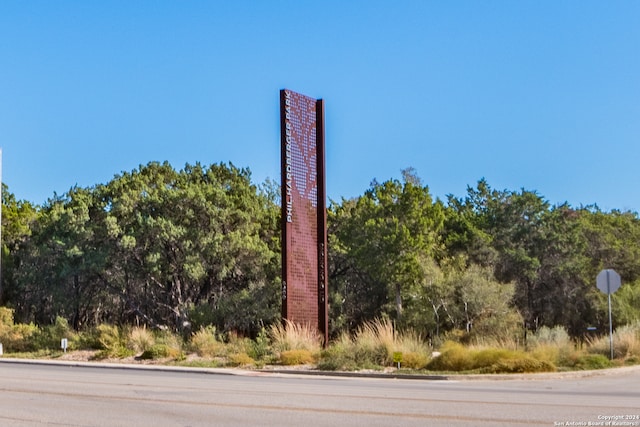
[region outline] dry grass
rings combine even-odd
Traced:
[[[276,324],[271,327],[269,331],[269,336],[271,340],[273,350],[278,354],[288,350],[306,350],[312,353],[319,352],[322,345],[322,337],[316,329],[306,324],[299,324],[286,320],[284,324]]]
[[[636,358],[640,357],[640,322],[623,326],[618,328],[613,335],[613,347],[615,359],[623,359]],[[587,352],[593,354],[598,354],[610,356],[610,335],[603,335],[587,341]]]
[[[411,330],[403,332],[396,333],[390,321],[385,319],[380,319],[364,324],[357,332],[354,339],[354,345],[358,354],[366,354],[365,359],[378,362],[383,366],[393,365],[394,353],[401,353],[404,366],[415,368],[417,366],[423,367],[428,362],[431,351],[428,345],[422,340],[418,334]]]
[[[189,345],[190,350],[202,357],[213,357],[220,356],[225,353],[225,345],[217,339],[215,327],[210,326],[209,327],[203,328],[192,334]]]
[[[146,326],[142,327],[134,327],[129,333],[127,346],[136,352],[139,353],[143,352],[151,348],[155,343],[155,338],[152,332],[146,329]]]
[[[531,356],[538,360],[551,363],[557,366],[571,366],[581,355],[579,350],[577,350],[575,344],[563,326],[556,326],[552,328],[542,327],[527,339],[527,345]]]
[[[430,359],[430,349],[418,335],[411,331],[400,333],[394,331],[392,323],[385,319],[379,319],[364,324],[358,328],[353,337],[343,334],[329,346],[327,350],[323,352],[319,365],[319,369],[335,370],[379,369],[388,366],[394,366],[394,356],[401,358],[401,366],[412,369],[423,369]]]
[[[356,332],[353,341],[356,358],[356,362],[361,361],[367,363],[372,363],[384,366],[393,364],[394,342],[394,332],[392,324],[387,320],[381,320],[379,319],[374,321],[363,324]]]

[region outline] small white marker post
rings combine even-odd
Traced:
[[[62,340],[61,338],[61,348],[66,354],[66,351],[68,347],[68,340],[67,338],[63,338]]]

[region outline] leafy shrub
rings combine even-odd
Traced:
[[[38,331],[36,326],[32,324],[14,324],[14,310],[4,307],[0,307],[0,341],[3,345],[3,350],[9,352],[17,352],[30,351],[34,349],[33,346],[32,338]]]
[[[261,360],[266,359],[270,352],[270,342],[269,335],[265,328],[262,328],[258,334],[256,338],[248,352],[250,357],[253,359]]]
[[[177,359],[181,358],[181,352],[179,349],[170,346],[166,344],[154,344],[148,349],[144,351],[140,357],[140,359],[148,360],[152,360],[168,358]]]
[[[68,341],[68,350],[74,350],[79,348],[79,338],[77,333],[76,333],[69,327],[68,322],[64,317],[57,316],[55,320],[54,324],[45,326],[39,329],[32,338],[34,347],[38,349],[55,350],[59,350],[61,347],[61,340],[65,337]]]
[[[38,328],[33,324],[16,324],[9,327],[5,326],[0,327],[0,341],[3,345],[3,350],[10,352],[21,352],[37,350],[32,339],[38,332]]]
[[[339,370],[352,371],[358,369],[358,363],[356,362],[355,345],[347,333],[344,333],[326,349],[321,352],[317,368],[321,370],[325,370],[334,371]],[[360,359],[360,367],[364,367],[362,365],[363,361]]]
[[[525,373],[548,372],[554,372],[558,369],[552,363],[545,361],[538,360],[528,357],[522,357],[524,358],[499,360],[499,361],[486,368],[482,369],[482,373]]]
[[[215,309],[208,303],[203,303],[196,306],[192,305],[188,308],[187,316],[191,322],[192,328],[198,330],[205,329],[211,327],[216,327],[213,326],[216,322],[218,316],[216,316]]]
[[[601,354],[584,354],[582,355],[578,355],[570,360],[567,361],[566,366],[574,369],[581,370],[587,370],[604,369],[609,368],[613,366],[612,362],[610,361],[608,357]]]
[[[450,371],[458,371],[469,370],[472,365],[471,356],[466,348],[462,344],[451,341],[446,341],[440,349],[440,355],[437,357],[431,360],[427,367],[431,370]]]
[[[351,357],[348,357],[341,353],[337,354],[328,349],[328,350],[321,352],[320,359],[317,364],[317,369],[325,371],[354,371],[362,367],[357,364]]]
[[[422,369],[426,367],[429,362],[430,358],[426,354],[422,353],[412,352],[402,353],[402,357],[401,366],[402,367],[410,369]]]
[[[97,327],[98,341],[100,345],[100,350],[95,357],[99,359],[112,357],[117,358],[122,358],[130,356],[134,354],[127,346],[127,334],[117,327],[118,326],[102,324]]]
[[[511,308],[500,314],[481,318],[474,322],[473,327],[467,338],[473,340],[480,338],[487,340],[492,340],[506,342],[514,339],[521,331],[523,320],[522,316],[515,309]]]
[[[255,366],[255,360],[245,353],[236,353],[229,355],[228,360],[228,366]]]
[[[100,342],[100,333],[96,327],[77,333],[74,340],[74,347],[77,349],[87,349],[98,350],[102,349],[102,345]]]
[[[176,353],[182,355],[182,347],[183,341],[181,337],[172,333],[168,331],[160,331],[155,334],[156,345],[157,344],[165,345],[171,348],[173,353]]]
[[[254,348],[254,344],[252,340],[248,338],[241,336],[234,332],[230,332],[226,334],[225,353],[226,355],[239,354],[243,353],[248,354]]]
[[[14,325],[14,310],[6,307],[0,307],[0,330],[2,330],[2,327],[10,327]]]
[[[280,360],[283,365],[298,365],[309,364],[314,362],[314,358],[312,354],[309,350],[301,349],[297,349],[293,350],[287,350],[280,353]]]
[[[640,364],[640,356],[635,356],[635,355],[625,359],[625,362],[624,360],[625,365],[636,365]]]

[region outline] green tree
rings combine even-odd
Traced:
[[[580,221],[582,213],[566,205],[553,207],[535,192],[524,190],[518,192],[494,190],[482,179],[475,189],[468,188],[465,199],[449,198],[447,222],[447,249],[450,255],[465,254],[471,262],[493,267],[497,281],[515,283],[514,304],[530,328],[560,325],[567,327],[574,335],[582,334],[587,324],[593,323],[597,316],[594,304],[596,298],[586,278],[590,277],[587,245]]]
[[[109,279],[111,284],[129,299],[128,303],[132,315],[143,316],[179,329],[189,322],[189,308],[206,304],[213,311],[233,313],[224,306],[238,300],[235,294],[248,292],[252,298],[263,294],[262,288],[275,289],[277,282],[278,248],[274,237],[276,233],[275,208],[265,194],[258,193],[257,188],[250,183],[250,171],[224,165],[213,165],[206,169],[198,164],[194,166],[187,165],[184,171],[176,172],[167,164],[153,164],[117,178],[104,189],[104,199],[109,207],[109,237],[118,249],[120,262]],[[272,322],[278,309],[277,301],[247,298],[257,304],[261,303],[270,308],[267,322]],[[231,328],[243,323],[225,316],[217,316],[219,329]],[[247,321],[251,326],[249,333],[259,329],[259,320]]]
[[[23,317],[45,324],[59,315],[72,319],[74,327],[101,322],[135,322],[181,329],[190,324],[189,316],[194,307],[208,307],[220,330],[233,328],[245,333],[256,333],[263,324],[273,322],[279,312],[278,285],[279,264],[278,211],[268,193],[260,191],[250,182],[250,171],[221,164],[204,168],[198,164],[176,171],[168,164],[151,163],[134,171],[117,176],[107,184],[85,189],[75,188],[63,197],[50,200],[45,206],[30,238],[21,253],[24,261],[20,271],[20,291],[15,298]],[[237,312],[234,307],[243,307],[243,312]]]
[[[444,219],[444,208],[439,201],[433,202],[427,186],[421,186],[412,171],[404,171],[405,181],[390,180],[381,184],[374,182],[364,196],[351,201],[344,201],[341,206],[333,206],[329,219],[333,222],[331,230],[333,237],[330,241],[331,257],[335,257],[332,279],[335,280],[338,271],[343,277],[335,282],[343,288],[339,291],[343,299],[356,297],[360,300],[341,304],[349,314],[353,311],[345,305],[363,303],[369,307],[366,313],[361,312],[348,322],[353,323],[383,315],[393,316],[402,323],[405,301],[423,281],[423,259],[433,257],[441,249],[440,234]],[[337,294],[332,300],[340,299]]]
[[[38,209],[29,202],[17,199],[9,190],[8,186],[2,183],[2,245],[1,249],[2,263],[2,271],[0,285],[0,305],[4,305],[8,301],[12,300],[16,292],[15,271],[20,265],[20,259],[17,255],[18,248],[28,239],[31,234],[31,227],[38,217]]]
[[[471,265],[461,271],[452,271],[448,278],[451,282],[454,289],[454,298],[456,303],[458,319],[457,328],[463,329],[474,336],[499,338],[504,339],[513,337],[522,327],[522,319],[519,314],[514,308],[512,302],[515,291],[514,283],[501,283],[494,279],[492,269],[475,265]]]

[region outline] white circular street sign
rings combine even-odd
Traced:
[[[613,293],[618,290],[621,285],[621,279],[619,274],[615,271],[611,269],[605,269],[600,272],[597,276],[596,283],[598,289],[604,293],[609,294]]]

